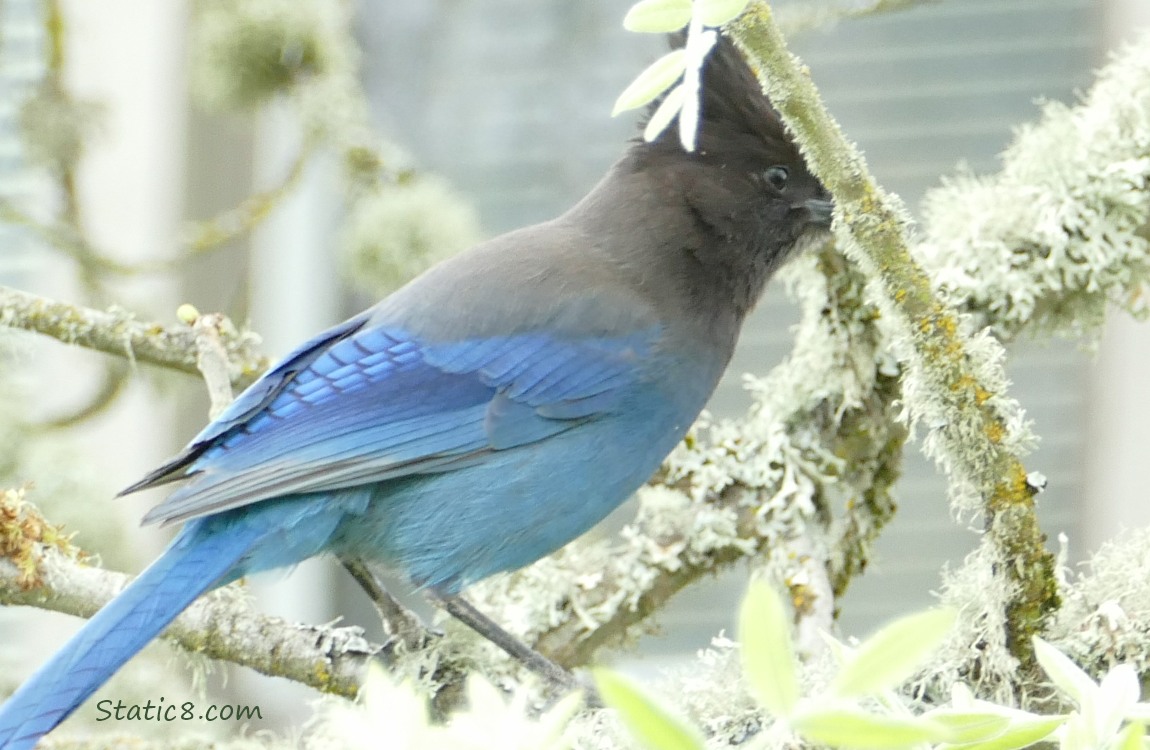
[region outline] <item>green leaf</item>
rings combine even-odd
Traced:
[[[1092,697],[1098,688],[1090,676],[1079,667],[1063,653],[1039,637],[1034,636],[1032,640],[1037,660],[1052,681],[1081,708],[1090,703]]]
[[[1011,724],[1011,717],[1005,714],[986,711],[970,711],[950,709],[939,709],[925,713],[924,717],[946,729],[946,742],[954,744],[962,744],[988,740],[1002,733]]]
[[[650,118],[644,130],[643,138],[649,142],[654,141],[663,131],[682,108],[685,98],[685,89],[683,85],[679,85],[670,91]]]
[[[1030,719],[1012,719],[1008,728],[996,736],[984,741],[945,746],[946,750],[1016,750],[1029,746],[1046,738],[1058,728],[1067,718],[1063,716],[1055,716]]]
[[[752,581],[740,609],[738,630],[744,674],[755,695],[768,711],[777,717],[790,717],[799,697],[799,689],[789,623],[782,600],[776,592],[763,581]]]
[[[1134,722],[1127,725],[1119,734],[1116,742],[1111,745],[1112,750],[1143,750],[1144,726],[1139,722]]]
[[[611,670],[595,669],[593,674],[599,693],[606,705],[617,711],[621,720],[644,747],[650,750],[704,750],[704,741],[700,732],[672,715],[641,693],[637,688],[624,678]]]
[[[654,62],[638,75],[634,80],[620,95],[616,101],[612,113],[612,117],[624,111],[642,106],[652,101],[674,84],[685,71],[685,50],[679,49],[665,55]]]
[[[845,747],[861,750],[889,750],[906,747],[924,742],[937,742],[946,737],[946,728],[921,717],[908,718],[870,714],[854,707],[828,708],[797,716],[791,720],[791,727],[806,739],[836,747]]]
[[[749,0],[696,0],[696,10],[700,19],[705,26],[716,27],[723,26],[738,17],[749,4]]]
[[[1095,705],[1091,707],[1092,725],[1101,737],[1113,736],[1118,733],[1123,721],[1137,705],[1141,690],[1140,680],[1137,672],[1131,664],[1118,664],[1112,668],[1101,678],[1094,702]],[[1089,714],[1084,706],[1081,713],[1085,719]]]
[[[849,697],[871,695],[896,686],[913,674],[915,670],[940,643],[953,624],[957,613],[950,609],[935,609],[901,618],[884,627],[859,646],[855,654],[844,666],[830,687],[838,696]]]
[[[667,33],[676,31],[687,25],[691,18],[692,9],[690,0],[642,0],[629,9],[623,21],[623,27],[629,31],[641,33]]]

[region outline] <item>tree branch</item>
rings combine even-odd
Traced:
[[[188,651],[248,667],[267,675],[287,678],[324,692],[354,697],[363,682],[369,661],[377,660],[388,669],[430,682],[449,696],[459,688],[467,657],[459,651],[440,648],[441,636],[405,618],[399,623],[383,620],[388,632],[404,634],[381,645],[366,641],[360,628],[302,625],[257,613],[239,585],[231,585],[199,598],[171,623],[161,636]],[[0,605],[32,606],[88,619],[114,598],[130,583],[131,577],[85,564],[84,555],[24,497],[24,490],[8,490],[0,494]]]
[[[165,327],[160,324],[137,321],[130,313],[118,308],[101,311],[64,303],[6,287],[0,287],[0,325],[41,333],[64,342],[191,374],[198,374],[196,333],[189,327]],[[224,335],[222,342],[228,356],[228,372],[230,381],[235,388],[247,387],[267,366],[267,358],[254,352],[258,338],[247,332],[238,333],[233,330]]]
[[[368,642],[357,627],[304,626],[257,613],[233,586],[198,599],[170,625],[162,636],[188,651],[246,666],[267,675],[284,677],[325,692],[353,697],[360,686],[369,659],[386,655],[386,647]],[[0,558],[0,604],[33,606],[89,619],[131,582],[128,575],[85,565],[54,549],[43,549],[39,570],[39,583],[23,589],[19,567],[10,559]]]
[[[127,363],[110,359],[105,366],[100,385],[94,395],[89,398],[88,402],[70,413],[54,416],[45,421],[28,425],[29,430],[33,432],[42,432],[70,428],[105,412],[124,391],[130,380],[130,367]]]
[[[194,313],[189,322],[194,332],[197,356],[197,366],[204,379],[210,399],[209,418],[213,420],[221,414],[234,398],[230,380],[228,352],[224,343],[224,337],[231,324],[222,314],[217,313],[202,315],[189,306],[180,307],[180,312]]]
[[[268,189],[250,195],[239,204],[212,217],[194,222],[187,228],[183,246],[173,258],[143,265],[142,270],[155,271],[169,269],[193,257],[218,248],[227,242],[250,234],[261,225],[283,201],[300,184],[304,169],[312,154],[312,149],[305,145],[296,155],[280,183]]]
[[[909,253],[901,208],[874,183],[858,150],[848,142],[823,105],[806,69],[790,54],[766,4],[756,2],[732,27],[733,35],[762,73],[765,89],[802,146],[811,170],[836,197],[836,228],[840,248],[859,264],[879,294],[884,316],[897,322],[908,368],[904,392],[915,417],[931,426],[927,446],[949,472],[957,496],[968,494],[979,497],[987,519],[987,540],[996,547],[1004,563],[1000,569],[1014,585],[1014,595],[1008,605],[1008,643],[1011,652],[1026,665],[1034,664],[1030,636],[1040,631],[1044,617],[1058,608],[1053,556],[1047,551],[1034,512],[1033,494],[1020,459],[1014,420],[1016,405],[1002,393],[1006,381],[996,360],[1001,350],[988,340],[975,341],[964,336],[958,316],[935,297],[929,279]]]

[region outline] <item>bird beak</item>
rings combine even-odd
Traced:
[[[834,204],[833,200],[827,199],[812,199],[805,201],[804,205],[810,213],[810,222],[828,229],[832,222]]]

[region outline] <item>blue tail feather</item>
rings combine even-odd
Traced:
[[[124,664],[154,638],[200,594],[236,577],[236,564],[266,532],[247,524],[236,524],[222,531],[218,526],[212,533],[200,533],[202,522],[189,523],[166,551],[117,597],[94,616],[55,656],[28,679],[0,709],[0,749],[17,750],[34,747],[39,738],[60,723]]]

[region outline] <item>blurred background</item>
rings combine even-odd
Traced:
[[[224,313],[259,332],[271,356],[369,304],[427,263],[476,240],[557,215],[594,184],[635,133],[634,117],[609,118],[613,99],[640,69],[664,51],[664,40],[622,31],[626,0],[467,0],[196,3],[143,0],[4,0],[0,16],[0,283],[96,308],[117,303],[145,318],[172,324],[179,303]],[[846,132],[861,145],[877,178],[914,209],[925,191],[962,164],[976,173],[993,171],[1014,127],[1036,118],[1040,99],[1074,100],[1112,49],[1150,25],[1146,0],[937,0],[895,13],[836,23],[797,35],[792,42]],[[113,568],[136,571],[162,547],[166,533],[136,525],[157,494],[112,501],[111,496],[179,448],[207,419],[202,383],[27,335],[0,333],[0,473],[5,487],[33,480],[31,498]],[[1150,330],[1122,318],[1113,320],[1096,354],[1062,342],[1012,344],[1009,373],[1043,443],[1027,465],[1049,477],[1040,513],[1050,540],[1067,533],[1072,559],[1080,559],[1122,527],[1150,524],[1140,469],[1150,442],[1150,408],[1142,375],[1150,364]],[[974,534],[951,520],[942,480],[912,449],[900,487],[901,511],[881,539],[868,570],[840,604],[843,632],[861,636],[886,618],[930,603],[943,565],[958,563],[975,544]],[[659,618],[662,631],[622,658],[646,671],[689,656],[730,624],[747,572],[742,570],[694,586]],[[350,582],[330,563],[312,561],[279,583],[274,576],[255,582],[263,609],[313,623],[345,618],[372,629],[374,615]],[[749,404],[740,374],[765,372],[786,355],[797,313],[777,288],[757,311],[711,410],[719,416],[739,416]],[[71,617],[0,608],[0,688],[11,688],[76,627]],[[238,671],[210,676],[216,696],[264,707],[265,726],[299,725],[310,692]],[[277,99],[251,83],[285,60],[249,61],[254,70],[228,72],[266,40],[267,14],[280,12],[294,70],[317,85]],[[126,681],[100,692],[113,697],[170,690],[179,658],[160,646]],[[337,33],[351,26],[358,52]]]

